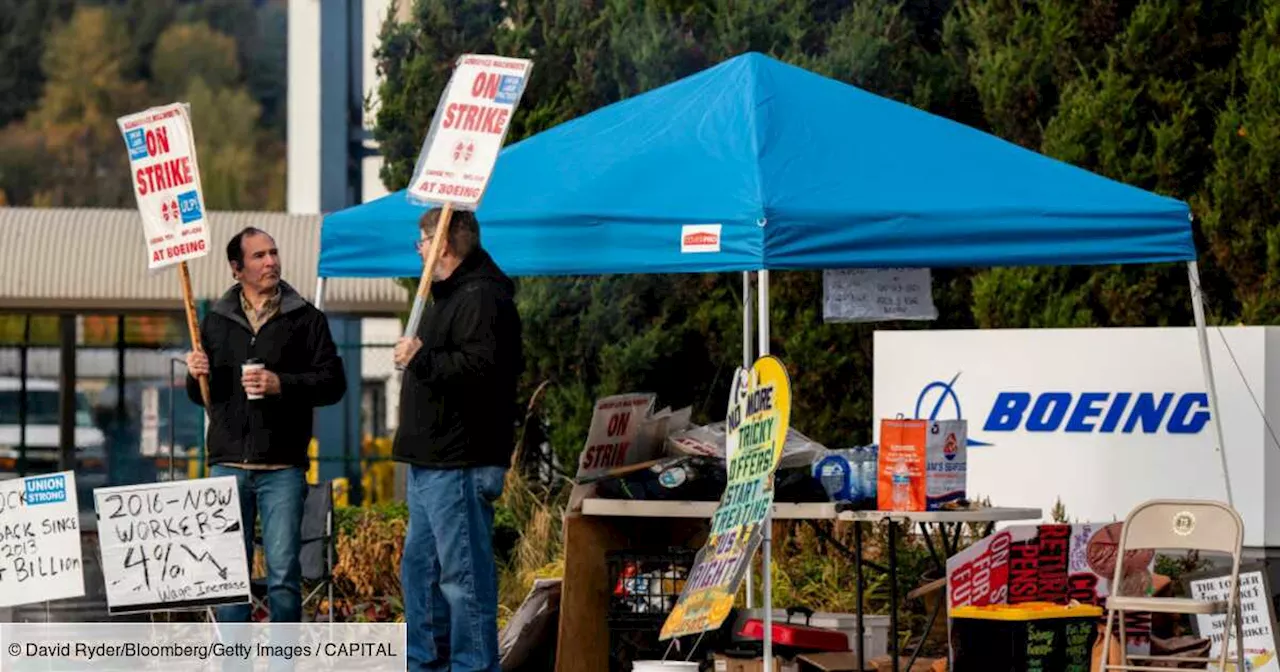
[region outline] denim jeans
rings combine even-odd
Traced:
[[[237,481],[247,560],[251,571],[254,554],[255,518],[260,512],[262,524],[262,539],[267,569],[268,598],[271,622],[296,623],[301,620],[301,569],[299,556],[301,545],[301,525],[307,485],[304,469],[298,467],[276,470],[257,470],[215,465],[210,470],[210,477],[234,476]],[[252,612],[250,603],[218,607],[216,617],[219,622],[236,623],[249,622]]]
[[[407,494],[410,515],[401,566],[401,577],[407,629],[408,671],[445,670],[452,672],[500,672],[497,644],[497,571],[493,548],[494,503],[502,493],[506,469],[502,467],[484,467],[452,470],[436,470],[410,466]]]

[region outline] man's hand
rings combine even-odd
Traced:
[[[256,395],[276,395],[281,393],[280,380],[276,374],[265,369],[256,369],[242,373],[242,385],[246,392]]]
[[[202,352],[197,352],[193,351],[186,354],[186,364],[190,374],[196,377],[207,376],[210,371],[207,355]]]
[[[423,345],[420,339],[416,338],[406,338],[402,337],[398,342],[394,349],[393,354],[394,362],[401,367],[405,367],[413,358]]]

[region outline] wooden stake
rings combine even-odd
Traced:
[[[183,293],[185,311],[193,348],[195,352],[203,353],[189,270],[187,262],[183,261],[179,266],[180,275]],[[206,410],[211,407],[211,398],[208,375],[197,376]]]
[[[405,337],[414,337],[417,333],[426,300],[429,296],[433,278],[434,269],[441,254],[444,242],[448,237],[449,227],[453,209],[452,203],[445,203],[442,208],[429,252],[420,281],[415,303],[404,333]]]

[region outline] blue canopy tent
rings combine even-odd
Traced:
[[[483,245],[512,276],[738,271],[759,273],[758,353],[768,353],[768,270],[888,267],[970,267],[1187,262],[1218,451],[1222,451],[1222,433],[1208,351],[1189,209],[1185,203],[1122,184],[1043,156],[971,128],[751,52],[669,85],[609,106],[505,148],[479,210]],[[423,269],[414,245],[421,208],[400,193],[329,215],[324,219],[319,266],[320,283],[327,277],[417,277]],[[751,362],[749,291],[745,293],[744,365]],[[688,234],[705,234],[687,245]]]
[[[1182,262],[1195,260],[1188,206],[1043,156],[971,128],[757,54],[746,54],[687,78],[563,124],[503,149],[479,212],[487,250],[512,275],[703,272],[860,267],[994,266]],[[413,245],[420,210],[400,192],[325,217],[319,266],[320,277],[417,277],[422,267]],[[683,225],[721,224],[719,252],[681,254]]]

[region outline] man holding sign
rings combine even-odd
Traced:
[[[497,643],[497,575],[492,545],[494,503],[501,494],[514,446],[515,394],[523,366],[520,319],[514,303],[515,285],[480,246],[480,230],[474,214],[486,188],[532,66],[529,60],[468,53],[460,57],[431,123],[407,196],[410,201],[435,205],[419,221],[422,237],[417,245],[425,266],[404,336],[394,350],[395,363],[405,371],[401,389],[401,418],[393,450],[395,460],[409,464],[408,498],[410,517],[401,568],[406,620],[408,670],[500,671]],[[428,295],[435,300],[423,313]]]
[[[208,454],[212,477],[231,476],[237,479],[247,558],[253,558],[255,512],[260,512],[267,567],[268,597],[272,622],[299,622],[301,617],[300,532],[314,408],[338,403],[346,392],[345,372],[324,315],[281,280],[279,252],[271,235],[251,227],[233,237],[227,247],[227,258],[236,283],[212,308],[200,327],[205,351],[188,353],[188,395],[194,403],[203,404],[196,377],[208,376],[210,387]],[[249,604],[220,608],[217,620],[225,622],[247,622],[251,614]]]
[[[434,270],[433,303],[424,317],[417,337],[402,339],[395,349],[395,362],[406,367],[400,402],[401,418],[393,449],[395,460],[410,464],[407,495],[410,515],[401,568],[411,669],[498,670],[497,635],[497,573],[492,544],[494,503],[500,497],[514,446],[517,383],[523,368],[520,319],[514,303],[514,284],[479,245],[479,228],[470,212],[460,211],[456,215]],[[423,255],[434,235],[441,210],[432,209],[421,220]]]

